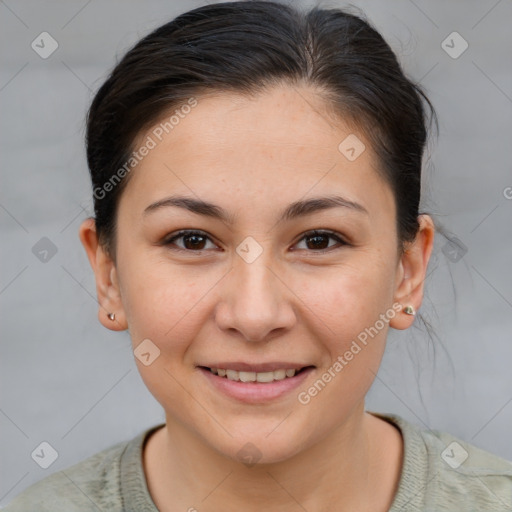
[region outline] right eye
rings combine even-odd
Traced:
[[[171,250],[177,250],[189,252],[200,252],[207,249],[204,246],[207,240],[211,240],[207,234],[201,231],[193,230],[184,230],[174,234],[172,234],[164,240],[163,245],[168,246],[176,246],[174,247],[170,247]],[[181,247],[174,242],[181,239],[184,247]]]

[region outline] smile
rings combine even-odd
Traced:
[[[266,383],[274,381],[278,381],[293,377],[299,372],[303,369],[279,369],[274,371],[264,372],[259,372],[239,371],[227,369],[222,369],[210,368],[210,371],[220,377],[224,377],[233,381]]]
[[[197,368],[209,384],[210,388],[216,392],[241,402],[252,404],[263,403],[283,397],[289,394],[303,383],[306,378],[315,370],[315,366],[309,366],[294,368],[281,368],[270,371],[260,372],[218,368],[212,367],[198,366]]]

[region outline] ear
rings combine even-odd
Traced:
[[[418,219],[420,227],[415,240],[408,245],[398,264],[396,286],[394,301],[400,303],[404,309],[408,305],[412,305],[417,312],[420,307],[423,299],[424,283],[428,264],[433,247],[435,228],[434,224],[430,216],[426,215],[420,215]],[[406,329],[414,322],[414,316],[406,314],[401,310],[389,323],[391,327],[401,330]]]
[[[107,328],[116,331],[127,330],[127,324],[126,317],[122,303],[118,280],[117,271],[115,264],[99,242],[96,230],[95,221],[93,218],[89,218],[81,223],[79,230],[79,237],[85,249],[92,268],[95,274],[96,286],[99,307],[98,314],[99,321]],[[108,315],[111,313],[115,313],[115,319],[111,320]]]

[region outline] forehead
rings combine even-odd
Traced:
[[[235,200],[234,194],[255,197],[261,193],[270,200],[288,197],[296,199],[308,193],[323,193],[337,187],[349,198],[376,203],[392,200],[391,191],[384,187],[376,168],[376,159],[370,146],[363,133],[354,131],[350,125],[328,114],[329,105],[314,90],[295,86],[277,86],[250,97],[229,92],[197,96],[195,107],[189,108],[175,107],[138,138],[135,148],[150,140],[153,147],[136,167],[126,191],[128,196],[136,190],[138,199],[144,198],[145,202],[158,200],[167,191],[179,191],[203,196],[209,191],[217,193],[224,189],[227,202]],[[355,148],[357,158],[347,158],[347,145]]]
[[[186,114],[179,117],[172,114],[185,108],[187,103],[173,107],[172,112],[166,114],[147,133],[157,138],[161,146],[168,144],[176,148],[185,143],[191,143],[199,150],[213,151],[214,147],[236,149],[243,145],[245,153],[273,151],[287,149],[308,153],[307,149],[311,148],[330,151],[337,150],[340,138],[353,133],[347,122],[332,116],[332,110],[317,92],[310,88],[282,84],[267,88],[251,96],[233,92],[212,93],[196,98],[197,105]],[[175,124],[170,130],[169,121],[172,117]],[[364,134],[359,133],[359,138],[364,139]]]

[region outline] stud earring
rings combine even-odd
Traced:
[[[114,313],[110,313],[109,312],[108,317],[111,321],[114,321],[115,319],[115,315]]]
[[[412,316],[416,315],[416,312],[413,306],[409,305],[403,309],[403,312],[409,315],[413,315]]]

